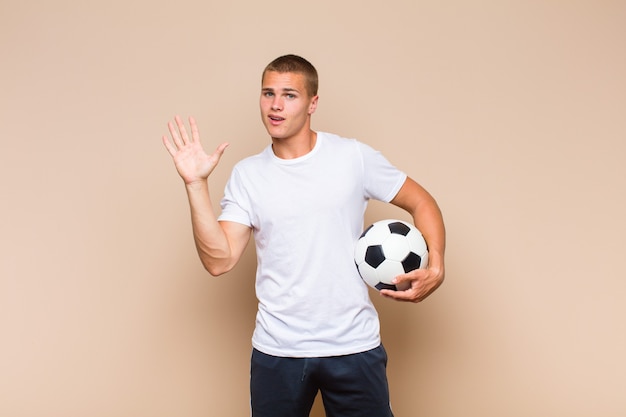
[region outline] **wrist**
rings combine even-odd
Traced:
[[[188,181],[190,182],[185,181],[185,188],[186,188],[188,192],[192,192],[197,191],[204,190],[208,189],[208,180],[206,179],[198,179],[196,180]]]
[[[428,257],[428,268],[432,270],[438,271],[443,274],[444,268],[444,259],[442,255],[438,252],[432,251],[434,252],[429,252]]]

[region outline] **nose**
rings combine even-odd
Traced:
[[[272,102],[272,107],[271,105],[272,110],[277,111],[282,110],[282,106],[283,107],[281,98],[279,96],[275,96],[273,101]]]

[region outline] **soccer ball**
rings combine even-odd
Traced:
[[[396,286],[390,282],[397,276],[419,268],[426,268],[428,261],[428,254],[427,245],[420,231],[412,224],[399,220],[388,219],[376,222],[369,226],[362,234],[356,243],[354,255],[355,264],[362,279],[370,286],[378,290],[384,289],[399,290],[407,290],[411,284]]]

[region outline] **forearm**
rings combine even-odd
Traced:
[[[412,217],[414,223],[424,237],[428,246],[429,256],[428,269],[422,273],[415,273],[422,276],[414,288],[416,292],[404,295],[400,294],[394,298],[417,302],[421,301],[442,284],[445,274],[444,256],[446,243],[445,228],[442,213],[435,199],[422,187],[411,178],[407,178],[406,182],[393,200],[392,203],[406,210]]]
[[[428,195],[420,201],[411,214],[415,225],[422,233],[427,243],[429,254],[429,267],[440,272],[441,278],[443,281],[444,265],[444,260],[446,241],[446,235],[445,228],[441,211],[434,199]]]
[[[217,215],[215,213],[206,181],[198,181],[191,184],[185,184],[190,207],[193,236],[199,257],[204,267],[213,275],[219,275],[231,269],[234,264],[232,253],[227,236],[217,219]]]

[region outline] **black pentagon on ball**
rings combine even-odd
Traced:
[[[375,288],[380,291],[380,290],[385,289],[396,291],[397,291],[397,287],[396,286],[392,284],[388,284],[380,282],[379,283],[375,285]]]
[[[365,260],[367,264],[376,269],[381,263],[385,261],[385,256],[383,252],[383,249],[381,245],[373,245],[368,247],[367,247],[365,255]]]
[[[417,254],[413,252],[410,252],[407,256],[402,262],[403,269],[407,273],[411,271],[419,268],[421,264],[421,257]]]
[[[391,233],[398,234],[405,236],[409,233],[411,229],[405,224],[401,222],[393,222],[388,224],[388,227]]]

